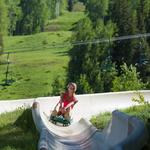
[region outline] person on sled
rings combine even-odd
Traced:
[[[71,82],[67,85],[67,91],[61,94],[60,96],[60,100],[56,105],[51,115],[52,116],[63,116],[65,119],[70,120],[70,112],[73,108],[74,106],[78,101],[75,96],[75,93],[77,89],[77,85],[75,83]],[[57,110],[57,106],[59,106],[58,111]]]

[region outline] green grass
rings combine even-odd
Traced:
[[[5,113],[0,115],[0,150],[36,150],[39,137],[39,136],[35,128],[32,118],[32,114],[30,109],[25,110],[21,109],[19,109],[13,112],[7,113]]]
[[[8,86],[4,86],[6,78],[7,60],[7,54],[2,55],[2,61],[0,67],[0,100],[29,98],[45,96],[49,96],[52,90],[51,85],[56,77],[59,75],[64,79],[66,78],[66,70],[68,65],[69,59],[68,53],[71,48],[70,44],[68,44],[72,35],[72,31],[68,31],[78,20],[84,17],[84,12],[73,12],[71,13],[65,13],[65,15],[58,18],[50,22],[54,22],[57,24],[62,24],[60,31],[50,32],[45,32],[32,35],[22,36],[5,37],[4,42],[5,40],[5,52],[10,52],[9,59],[9,69],[8,80],[11,84]],[[61,46],[65,44],[65,48]]]
[[[85,17],[85,16],[84,12],[71,12],[67,13],[69,12],[64,12],[63,17],[61,16],[56,19],[52,20],[50,20],[45,30],[52,31],[62,31],[60,30],[67,31],[72,30],[72,29],[77,22],[81,19]]]
[[[144,121],[148,128],[150,129],[149,123],[150,115],[149,105],[140,105],[138,106],[132,106],[126,109],[121,109],[119,110],[128,114],[128,115],[132,115],[137,117]],[[94,116],[91,118],[91,121],[95,127],[96,126],[99,129],[103,129],[108,123],[110,120],[112,116],[111,112],[105,112],[103,113],[98,114],[100,115]]]
[[[49,38],[48,42],[50,43],[46,44],[49,45],[54,41],[55,38],[56,42],[54,43],[60,43],[65,41],[63,40],[67,40],[71,35],[71,32],[58,32],[63,36],[59,37],[58,37],[57,33],[53,33],[52,35],[49,33],[41,33],[33,36],[33,35],[29,36],[21,37],[22,42],[18,45],[18,38],[20,39],[20,37],[13,37],[12,41],[8,39],[10,45],[16,45],[17,49],[13,48],[15,46],[8,46],[9,51],[17,51],[17,53],[10,54],[10,62],[9,69],[10,73],[8,77],[9,77],[10,80],[12,78],[15,82],[10,85],[12,86],[1,86],[1,92],[0,99],[13,99],[26,98],[44,96],[48,96],[48,95],[51,90],[51,84],[53,80],[53,78],[57,75],[65,76],[66,74],[66,68],[69,60],[68,53],[68,52],[70,48],[69,46],[64,48],[45,48],[46,45],[44,45],[41,44],[44,38],[48,39]],[[2,69],[2,75],[1,73],[0,83],[4,83],[5,75],[7,64],[3,65],[1,65]],[[27,48],[23,49],[23,48],[27,46],[28,44],[30,48]],[[5,61],[7,56],[5,54]],[[32,46],[33,46],[32,50],[31,48]],[[24,50],[24,52],[20,51]],[[30,45],[32,43],[31,47]],[[12,47],[12,49],[9,48]],[[21,46],[22,49],[20,49]]]
[[[5,51],[10,52],[28,51],[31,51],[47,49],[57,44],[61,44],[69,41],[70,36],[71,38],[72,32],[68,31],[56,31],[54,32],[43,32],[31,35],[21,36],[17,36],[5,37]]]

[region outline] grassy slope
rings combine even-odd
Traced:
[[[53,80],[57,75],[61,75],[62,77],[66,77],[66,70],[69,59],[68,52],[71,48],[68,44],[66,47],[52,47],[55,45],[64,43],[68,42],[72,34],[72,31],[69,31],[74,25],[77,21],[84,17],[84,12],[74,12],[70,13],[66,13],[62,16],[57,19],[50,21],[49,26],[47,27],[51,28],[51,24],[55,23],[60,25],[59,31],[51,32],[45,32],[37,34],[26,36],[5,37],[5,52],[17,52],[10,55],[10,62],[9,69],[10,73],[9,74],[8,79],[16,81],[9,86],[3,86],[6,78],[5,75],[7,64],[0,65],[0,100],[11,99],[29,98],[33,97],[48,96],[51,91],[51,84]],[[7,55],[6,54],[2,56],[5,63],[6,61]]]
[[[84,17],[85,16],[84,13],[80,12],[76,12],[72,13],[65,12],[63,15],[63,17],[61,17],[61,16],[56,19],[52,20],[49,21],[49,26],[45,29],[50,30],[62,30],[67,31],[72,29],[77,20],[78,20]]]
[[[2,114],[0,116],[0,150],[35,150],[37,149],[38,135],[38,134],[35,129],[33,131],[33,128],[35,128],[32,118],[31,110],[21,110],[21,109],[13,112]],[[25,125],[26,126],[21,126],[21,125]],[[32,128],[32,132],[31,130]]]

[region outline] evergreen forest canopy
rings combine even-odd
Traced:
[[[150,88],[150,37],[144,37],[132,39],[120,40],[112,42],[112,37],[116,37],[140,34],[150,33],[150,0],[30,0],[30,2],[27,0],[0,0],[0,54],[3,54],[3,35],[27,35],[45,31],[45,26],[48,24],[49,20],[56,18],[63,13],[65,9],[72,11],[74,4],[78,1],[84,3],[86,10],[85,9],[86,17],[78,22],[74,29],[74,34],[72,38],[72,42],[81,41],[93,41],[99,39],[108,39],[110,42],[89,43],[74,45],[70,52],[69,51],[70,61],[68,67],[68,78],[66,82],[72,81],[78,83],[78,93],[90,93],[114,91],[148,89]],[[55,77],[54,86],[55,88],[55,83],[62,85]],[[54,94],[58,94],[56,90]]]
[[[116,37],[132,35],[148,33],[150,32],[150,0],[86,0],[80,0],[85,3],[87,17],[82,20],[77,24],[73,38],[74,41],[92,41],[98,39],[109,39],[109,42],[84,44],[76,45],[71,49],[70,54],[71,59],[69,64],[68,75],[69,79],[68,80],[76,82],[79,86],[78,91],[80,93],[90,93],[112,91],[136,90],[143,89],[150,89],[150,37],[140,37],[142,38],[129,39],[111,42],[111,37]]]

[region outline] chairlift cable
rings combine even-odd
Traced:
[[[144,33],[144,34],[128,35],[127,36],[113,37],[109,39],[104,38],[100,39],[96,39],[87,41],[79,41],[71,42],[63,43],[59,43],[54,45],[54,44],[49,45],[43,49],[56,48],[63,48],[69,46],[76,46],[81,45],[92,44],[107,43],[117,41],[127,40],[132,39],[141,38],[150,37],[150,33]],[[3,54],[12,53],[28,52],[31,51],[37,51],[42,50],[40,49],[44,47],[41,47],[37,46],[39,47],[34,47],[35,50],[33,50],[33,47],[17,48],[11,48],[17,50],[17,49],[21,49],[21,51],[5,52],[3,52]],[[28,48],[32,48],[32,50],[27,50],[25,49],[30,49]]]

